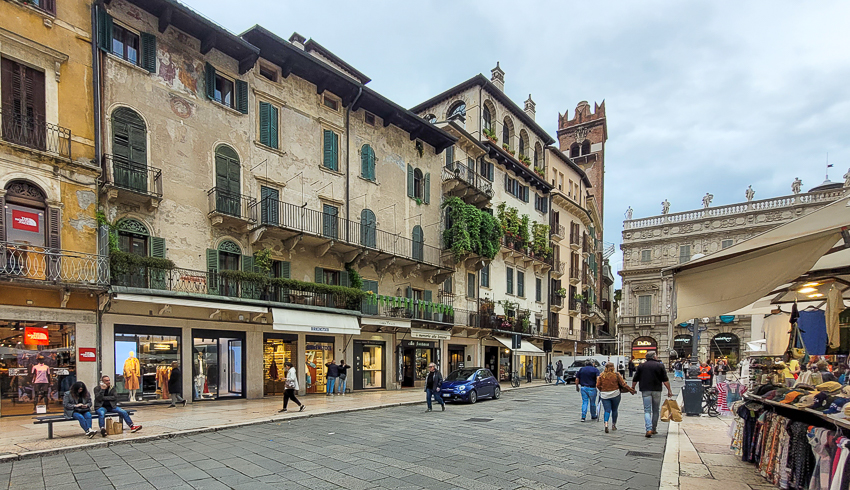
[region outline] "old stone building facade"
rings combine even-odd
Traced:
[[[746,191],[747,201],[723,206],[711,207],[711,194],[704,197],[704,208],[675,213],[669,213],[670,203],[665,200],[662,204],[662,215],[624,220],[622,249],[624,266],[620,272],[623,282],[619,327],[628,353],[641,360],[648,351],[657,351],[659,358],[667,362],[672,358],[688,356],[692,353],[692,336],[685,325],[673,325],[671,311],[673,285],[670,276],[660,274],[663,269],[690,260],[698,254],[709,254],[730,246],[809,213],[843,195],[842,185],[826,182],[805,193],[799,193],[799,188],[794,186],[795,194],[763,200],[753,200],[754,192]],[[751,337],[751,317],[746,315],[724,315],[708,319],[708,330],[701,333],[698,351],[701,359],[712,359],[725,355],[735,362],[739,359]]]

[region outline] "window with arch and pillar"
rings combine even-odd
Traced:
[[[127,107],[118,107],[112,113],[111,119],[112,135],[112,173],[115,186],[143,193],[148,191],[147,142],[145,122],[137,112]]]
[[[215,148],[215,203],[217,212],[240,218],[242,213],[241,204],[241,167],[239,157],[235,150],[229,146],[222,144]]]
[[[529,138],[527,133],[523,128],[520,132],[518,147],[518,156],[523,157],[528,156],[529,144]]]
[[[487,105],[484,105],[482,112],[482,126],[484,131],[492,131],[492,115],[490,109]]]
[[[513,132],[513,124],[510,118],[506,117],[503,123],[502,136],[503,144],[510,146],[512,140]]]
[[[241,270],[247,272],[254,272],[254,257],[250,255],[243,255],[240,246],[231,240],[224,240],[214,249],[208,249],[206,254],[208,278],[207,277],[208,294],[258,299],[260,291],[255,291],[251,285],[240,285],[238,281],[221,277],[221,271],[232,270]]]
[[[166,248],[165,239],[152,236],[146,226],[138,220],[133,218],[123,218],[116,225],[116,232],[118,236],[118,249],[122,252],[139,256],[165,259],[166,255]],[[141,266],[131,270],[117,271],[115,278],[122,286],[158,289],[166,289],[166,270]]]
[[[461,123],[465,122],[466,114],[466,104],[462,101],[457,101],[451,105],[447,112],[447,116],[446,120],[450,121],[455,118],[459,119]]]

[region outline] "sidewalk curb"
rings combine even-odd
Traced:
[[[9,454],[0,456],[0,464],[91,449],[101,449],[119,445],[134,444],[214,432],[229,429],[276,422],[289,421],[329,415],[412,405],[425,404],[421,399],[416,401],[393,402],[372,406],[347,408],[317,413],[296,412],[291,415],[280,415],[261,419],[193,429],[180,430],[163,434],[136,437],[127,439],[109,441],[87,444],[82,444],[42,450],[36,450]],[[528,389],[554,385],[544,383],[531,386],[522,386],[502,392],[505,393],[520,389]]]
[[[668,429],[664,455],[661,472],[659,490],[679,490],[679,476],[680,472],[679,461],[679,445],[680,423],[670,421],[668,425]]]

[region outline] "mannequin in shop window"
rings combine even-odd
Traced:
[[[128,356],[124,364],[123,370],[124,380],[124,388],[129,391],[129,400],[133,402],[137,401],[136,396],[136,392],[140,387],[140,365],[139,360],[135,357],[135,353],[131,351]]]
[[[49,367],[44,364],[44,357],[39,355],[37,359],[37,363],[31,368],[32,377],[34,411],[36,411],[39,403],[43,398],[44,404],[47,405],[49,400],[48,395],[50,379],[50,374]]]
[[[205,394],[206,374],[206,364],[203,352],[198,352],[194,365],[195,371],[194,384],[193,388],[195,392],[195,398],[200,398]]]

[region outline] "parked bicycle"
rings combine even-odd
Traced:
[[[519,375],[517,371],[513,371],[511,379],[511,386],[515,388],[519,387],[520,385],[520,380]]]
[[[703,398],[702,411],[707,414],[711,417],[717,417],[720,413],[717,405],[718,403],[718,393],[716,388],[711,387],[705,389]]]

